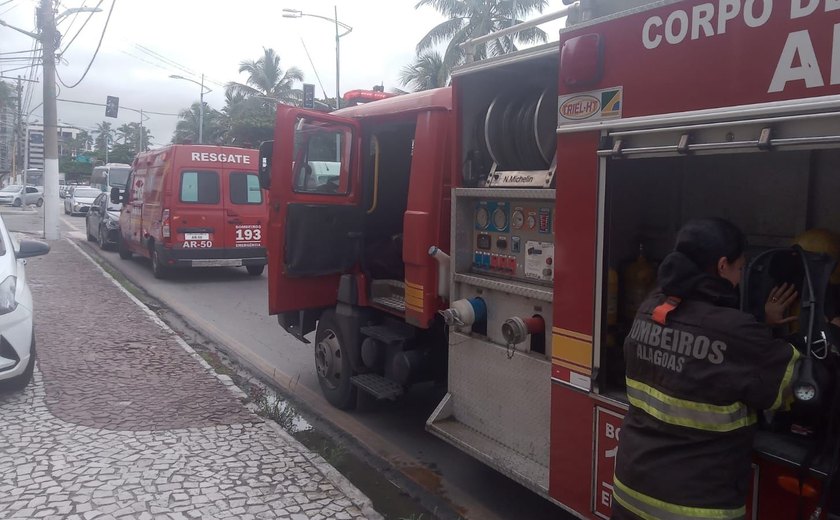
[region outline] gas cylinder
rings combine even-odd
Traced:
[[[647,259],[644,252],[644,248],[641,243],[639,246],[639,253],[637,259],[624,270],[624,307],[623,305],[624,318],[628,323],[633,320],[638,309],[655,285],[656,279],[656,275],[654,267]]]

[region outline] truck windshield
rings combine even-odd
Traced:
[[[109,175],[109,185],[113,187],[125,187],[130,170],[129,168],[111,168]]]

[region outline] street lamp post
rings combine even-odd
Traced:
[[[336,109],[340,108],[340,43],[340,38],[347,35],[352,31],[352,27],[338,20],[337,10],[337,6],[334,6],[335,17],[331,18],[303,12],[299,10],[289,9],[283,9],[283,17],[290,18],[300,18],[305,16],[317,18],[331,22],[335,24],[336,66]],[[346,32],[340,33],[340,28]]]
[[[212,92],[212,90],[204,86],[204,74],[201,74],[201,80],[200,82],[178,75],[169,75],[170,78],[183,80],[191,82],[200,86],[200,96],[199,119],[199,127],[198,144],[203,144],[203,133],[204,111],[204,107],[203,98],[205,94]]]

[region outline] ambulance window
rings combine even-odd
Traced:
[[[352,129],[343,125],[300,118],[296,127],[295,140],[295,151],[293,164],[294,178],[294,190],[297,192],[342,195],[350,192],[349,174],[349,167],[352,138]]]
[[[258,175],[250,173],[237,173],[230,173],[229,182],[230,203],[237,204],[262,204],[262,195]]]
[[[207,171],[183,171],[181,176],[180,201],[188,203],[211,204],[217,204],[220,200],[220,194],[219,177],[217,172]]]

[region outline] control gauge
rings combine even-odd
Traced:
[[[497,230],[503,230],[507,228],[507,216],[505,212],[502,208],[496,208],[493,213],[493,224]]]
[[[524,224],[524,214],[522,210],[517,209],[512,213],[511,220],[511,225],[514,229],[518,230],[522,228]]]
[[[489,212],[487,208],[483,206],[479,206],[476,211],[475,218],[475,222],[476,226],[480,229],[486,229],[489,225],[490,217]]]
[[[527,218],[527,226],[529,230],[531,230],[535,229],[537,223],[536,218],[536,216],[532,214],[529,214]]]

